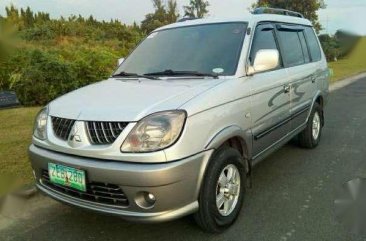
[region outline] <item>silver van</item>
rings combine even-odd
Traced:
[[[300,14],[284,10],[268,9],[257,9],[251,15],[226,19],[201,19],[181,21],[155,30],[123,61],[109,79],[76,90],[58,98],[47,105],[36,117],[33,140],[29,153],[38,189],[56,200],[86,209],[119,216],[132,221],[157,222],[171,220],[192,214],[199,225],[207,232],[221,232],[233,224],[240,212],[251,175],[252,167],[296,136],[300,147],[315,148],[320,140],[324,123],[324,108],[327,98],[329,73],[325,57],[311,23]]]

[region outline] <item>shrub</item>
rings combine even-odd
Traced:
[[[18,71],[11,73],[9,88],[15,90],[21,102],[26,105],[43,105],[52,99],[75,88],[75,83],[76,75],[70,64],[63,61],[56,56],[46,52],[35,49],[25,53],[25,61],[24,65],[19,67]],[[23,58],[23,56],[17,56],[16,59]]]
[[[46,25],[39,25],[41,26],[36,26],[32,28],[24,30],[22,33],[22,37],[26,40],[30,40],[28,41],[35,40],[49,40],[54,38],[55,36],[54,32]]]
[[[0,90],[15,90],[23,105],[44,105],[55,98],[75,89],[106,78],[112,73],[118,58],[126,56],[144,36],[138,25],[128,26],[116,20],[112,20],[108,22],[95,20],[92,16],[85,18],[78,16],[72,16],[68,18],[50,19],[48,14],[40,12],[34,14],[30,9],[22,10],[12,6],[7,9],[7,17],[0,17]],[[14,44],[15,49],[11,54],[8,50],[14,40],[8,41],[2,29],[5,25],[12,26],[11,30],[17,35],[19,41]]]
[[[333,61],[337,59],[343,58],[350,54],[360,39],[360,36],[359,36],[341,31],[337,31],[335,35],[331,36],[327,34],[320,35],[319,38],[328,61]]]

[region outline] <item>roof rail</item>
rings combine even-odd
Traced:
[[[178,20],[176,21],[178,22],[183,22],[193,20],[199,19],[200,18],[192,17],[184,17]]]
[[[290,16],[302,18],[304,18],[303,14],[302,14],[298,12],[292,11],[284,9],[274,8],[260,7],[253,10],[252,14],[276,14]]]

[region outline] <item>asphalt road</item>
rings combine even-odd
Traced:
[[[238,220],[235,225],[226,232],[219,235],[212,235],[201,232],[195,225],[189,217],[172,222],[150,225],[138,224],[125,222],[116,217],[105,216],[81,210],[60,204],[44,197],[38,197],[24,204],[14,216],[0,217],[0,240],[129,240],[201,240],[262,240],[286,241],[293,240],[309,240],[336,241],[363,240],[349,233],[344,227],[335,221],[333,204],[336,194],[336,190],[345,182],[359,176],[366,176],[366,77],[346,87],[332,93],[326,110],[326,122],[321,143],[316,150],[307,150],[299,148],[293,142],[285,146],[254,168],[253,188],[248,191],[245,199],[245,203]]]

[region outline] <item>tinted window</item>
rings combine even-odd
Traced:
[[[136,48],[117,70],[116,73],[124,72],[141,74],[170,70],[179,71],[195,71],[203,73],[210,73],[219,70],[221,75],[234,75],[236,71],[246,31],[246,23],[225,23],[223,24],[214,24],[200,25],[163,30],[151,34]]]
[[[282,45],[281,44],[282,49],[282,53],[284,61],[288,67],[304,64],[305,60],[300,40],[298,33],[298,31],[288,31],[280,30],[279,33]]]
[[[305,39],[304,32],[300,32],[298,33],[300,40],[301,44],[304,57],[306,63],[309,63],[310,61],[310,57],[308,47]]]
[[[310,52],[311,57],[313,62],[321,60],[321,52],[318,40],[312,28],[310,27],[306,27],[305,29],[306,37]]]
[[[259,50],[266,49],[274,49],[278,50],[274,35],[274,31],[272,27],[269,28],[264,26],[258,26],[254,38],[253,44],[252,45],[252,49],[250,55],[250,59],[249,59],[252,65],[254,64],[254,61],[256,54]]]

